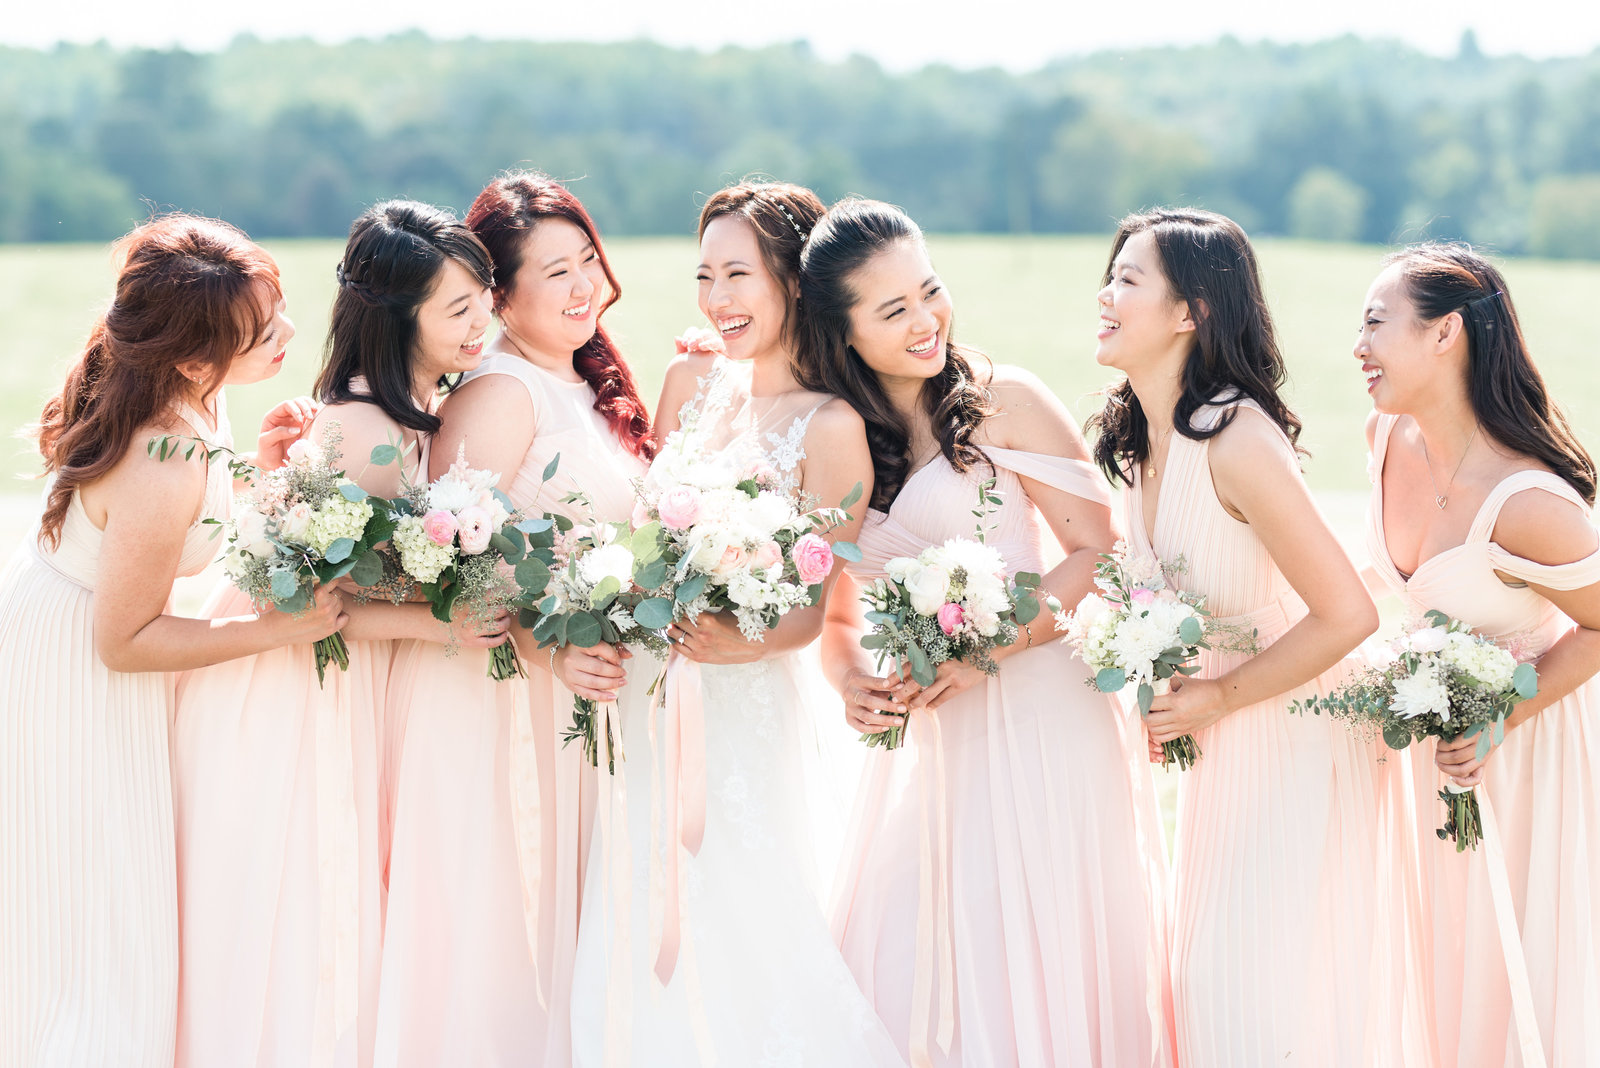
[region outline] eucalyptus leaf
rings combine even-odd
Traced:
[[[925,652],[917,643],[911,642],[906,649],[912,678],[923,686],[929,686],[936,680],[936,669],[929,661]]]
[[[661,630],[671,624],[673,617],[673,606],[671,601],[664,597],[651,597],[643,600],[634,608],[633,617],[638,625],[649,630]]]
[[[535,556],[527,556],[516,564],[513,572],[516,582],[525,590],[541,592],[547,587],[549,579],[549,567]]]
[[[678,586],[674,598],[680,603],[688,603],[701,595],[704,591],[707,584],[707,576],[703,574],[696,574]]]
[[[401,451],[393,444],[381,444],[374,447],[370,454],[370,463],[377,466],[384,466],[395,463],[400,459]]]
[[[862,560],[862,552],[857,544],[847,541],[838,541],[832,544],[832,550],[835,556],[848,562],[858,562]]]
[[[858,481],[851,490],[840,503],[839,508],[843,510],[847,510],[861,499],[863,495],[863,483]]]
[[[560,453],[556,453],[542,471],[541,482],[549,482],[554,476],[558,470],[560,459]]]
[[[275,602],[283,602],[294,595],[300,584],[298,575],[290,571],[280,570],[272,572],[270,582],[271,593]]]
[[[634,581],[641,589],[651,590],[661,586],[667,579],[669,572],[669,567],[664,560],[658,558],[636,566]]]
[[[1014,613],[1016,621],[1019,625],[1025,626],[1032,622],[1040,614],[1040,606],[1037,598],[1031,595],[1022,595],[1017,598]]]
[[[1530,699],[1536,696],[1538,691],[1538,682],[1537,671],[1531,663],[1522,663],[1517,666],[1513,675],[1513,686],[1517,694],[1524,699]]]
[[[1194,645],[1200,642],[1204,635],[1203,627],[1199,619],[1189,615],[1180,622],[1180,638],[1185,645]]]
[[[369,495],[361,486],[352,482],[340,483],[338,488],[342,497],[349,501],[358,503],[368,499]],[[379,448],[389,448],[389,446],[379,446]]]
[[[1102,692],[1107,693],[1119,692],[1126,686],[1127,680],[1126,674],[1122,669],[1115,667],[1107,667],[1098,671],[1095,678],[1097,688]]]
[[[516,528],[525,534],[541,534],[551,530],[554,524],[550,518],[536,517],[523,520],[515,524]]]
[[[351,579],[357,586],[368,587],[381,581],[384,573],[383,559],[379,553],[369,550],[355,560],[349,573]]]
[[[1383,730],[1383,737],[1386,745],[1395,750],[1405,750],[1411,742],[1411,734],[1404,726],[1390,724]]]
[[[1148,715],[1155,694],[1153,686],[1147,682],[1140,682],[1136,691],[1138,706],[1142,715]]]
[[[567,618],[565,639],[568,644],[584,648],[591,648],[602,640],[602,630],[599,619],[589,613],[576,613]]]
[[[339,538],[330,543],[324,554],[324,559],[332,563],[339,563],[350,557],[355,547],[354,539],[347,538]]]

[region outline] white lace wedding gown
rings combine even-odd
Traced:
[[[828,1066],[834,1068],[903,1064],[889,1035],[855,982],[830,936],[817,889],[804,754],[817,745],[810,718],[821,708],[836,708],[831,693],[808,699],[822,682],[814,661],[793,652],[749,664],[699,667],[704,715],[705,831],[697,856],[680,850],[682,947],[666,986],[657,980],[653,932],[669,919],[660,876],[665,848],[680,849],[670,803],[663,799],[663,781],[669,779],[662,714],[640,702],[623,703],[625,758],[610,781],[602,774],[600,804],[582,908],[572,1002],[574,1063],[579,1066]],[[749,400],[739,366],[719,361],[693,403],[705,425],[744,461],[765,461],[793,491],[807,425],[825,397],[807,393]],[[659,852],[652,891],[652,842]]]

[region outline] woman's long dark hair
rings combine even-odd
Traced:
[[[209,369],[201,389],[208,395],[220,387],[234,358],[263,341],[281,291],[277,266],[267,253],[228,223],[176,213],[140,225],[115,247],[116,295],[67,375],[60,393],[47,402],[34,428],[46,473],[54,475],[39,531],[39,543],[55,548],[74,491],[108,473],[127,453],[139,428],[150,426],[193,388],[178,366],[195,360]]]
[[[1279,395],[1286,377],[1285,365],[1261,285],[1258,265],[1248,238],[1236,223],[1222,215],[1197,209],[1159,208],[1125,217],[1119,224],[1102,284],[1110,284],[1114,260],[1131,236],[1148,230],[1153,236],[1172,298],[1185,302],[1196,327],[1182,374],[1182,390],[1173,412],[1174,430],[1193,440],[1207,440],[1230,424],[1235,413],[1230,411],[1208,428],[1195,425],[1196,414],[1215,401],[1254,400],[1294,443],[1298,441],[1302,423]],[[1149,459],[1148,420],[1130,384],[1125,381],[1107,391],[1104,408],[1086,422],[1085,431],[1095,436],[1094,459],[1110,479],[1132,485],[1134,468]]]
[[[1596,500],[1596,470],[1593,460],[1575,436],[1562,409],[1551,398],[1542,377],[1532,359],[1503,276],[1488,260],[1464,244],[1435,242],[1411,246],[1387,257],[1385,264],[1401,263],[1405,289],[1423,323],[1432,323],[1453,312],[1461,315],[1468,346],[1468,395],[1475,417],[1486,433],[1511,450],[1538,460],[1575,488],[1591,506]]]
[[[630,368],[599,320],[622,295],[592,218],[575,196],[557,181],[538,172],[519,171],[500,175],[481,191],[467,214],[466,223],[489,250],[499,282],[495,303],[502,306],[515,285],[529,234],[544,219],[562,218],[581,228],[593,246],[609,288],[596,313],[596,334],[572,355],[574,368],[596,393],[594,406],[626,447],[635,454],[649,460],[655,450],[648,411],[639,394]]]
[[[915,222],[895,206],[872,200],[848,198],[834,205],[811,233],[801,258],[801,310],[805,339],[799,349],[802,355],[799,377],[806,387],[844,397],[864,419],[876,477],[870,507],[886,511],[902,488],[910,472],[911,426],[889,399],[879,379],[849,344],[850,313],[861,297],[852,284],[853,275],[877,254],[904,242],[923,243],[923,235]],[[988,359],[981,353],[955,344],[947,336],[944,369],[924,383],[920,398],[944,457],[961,472],[988,459],[972,439],[981,421],[995,411],[987,388],[975,381],[973,359]]]
[[[431,296],[447,259],[457,261],[486,287],[494,284],[490,255],[473,232],[450,212],[417,201],[393,200],[375,205],[355,220],[337,273],[339,288],[334,301],[323,366],[313,387],[316,398],[323,403],[371,401],[402,426],[417,432],[435,433],[441,425],[438,417],[418,406],[412,392],[412,366],[418,342],[417,310]],[[368,394],[356,393],[351,384],[358,376],[365,379]],[[442,390],[451,384],[445,376],[437,383]]]

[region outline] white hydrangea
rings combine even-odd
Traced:
[[[1395,695],[1390,704],[1391,710],[1406,718],[1411,718],[1433,713],[1443,722],[1448,722],[1450,713],[1448,690],[1435,664],[1424,661],[1415,673],[1395,680]]]
[[[1516,663],[1510,653],[1492,643],[1464,632],[1452,632],[1447,639],[1439,655],[1445,663],[1478,681],[1486,689],[1493,693],[1511,690]]]
[[[320,554],[324,554],[332,543],[342,537],[357,541],[362,538],[367,524],[374,514],[370,500],[350,501],[339,493],[326,500],[315,509],[305,531],[306,542]]]
[[[437,581],[441,573],[455,562],[456,552],[454,546],[440,546],[427,536],[421,518],[413,515],[401,517],[391,540],[399,554],[402,567],[410,577],[421,583],[432,583]]]

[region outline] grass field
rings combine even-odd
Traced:
[[[934,259],[957,303],[956,337],[1039,373],[1082,419],[1098,406],[1094,394],[1109,377],[1092,359],[1097,311],[1094,299],[1109,242],[1104,238],[938,236],[930,240]],[[1268,292],[1282,335],[1291,370],[1291,399],[1306,424],[1307,474],[1314,488],[1333,497],[1365,490],[1362,425],[1368,404],[1350,348],[1367,286],[1383,254],[1377,247],[1265,241],[1259,245]],[[25,511],[16,494],[32,498],[38,490],[16,478],[39,469],[31,443],[9,436],[34,418],[111,294],[112,276],[105,246],[0,246],[0,362],[10,383],[0,394],[0,428],[8,432],[0,452],[0,498]],[[1517,260],[1505,268],[1538,361],[1590,447],[1600,445],[1600,379],[1591,368],[1593,336],[1587,313],[1600,301],[1600,265]],[[610,241],[608,250],[625,294],[606,319],[640,377],[647,401],[653,403],[675,334],[698,321],[693,276],[696,249],[688,239],[637,239]],[[229,394],[231,411],[241,445],[250,442],[262,412],[279,399],[306,391],[319,361],[341,245],[331,241],[267,242],[282,267],[290,309],[299,331],[279,377]],[[6,544],[21,531],[0,523]]]

